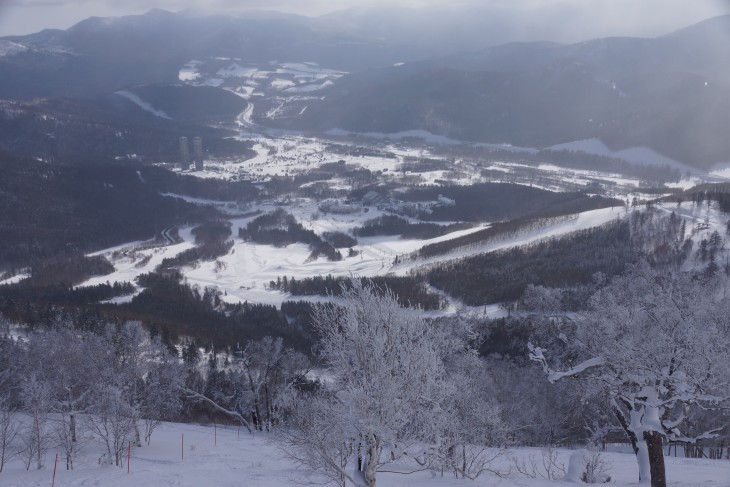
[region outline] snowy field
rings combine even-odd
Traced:
[[[321,485],[322,479],[289,460],[266,433],[253,437],[243,430],[239,433],[237,427],[220,427],[179,424],[163,424],[154,434],[150,445],[131,449],[129,472],[125,456],[123,467],[101,466],[98,461],[104,451],[101,445],[93,442],[87,444],[76,461],[74,470],[66,470],[61,450],[54,484],[59,487],[96,486],[121,487],[154,486],[280,487],[298,485]],[[541,449],[525,448],[514,448],[505,451],[493,464],[504,476],[500,478],[492,474],[483,474],[474,481],[455,479],[450,473],[437,474],[427,471],[406,475],[391,473],[378,473],[378,485],[382,487],[455,486],[528,487],[543,487],[567,485],[558,469],[555,481],[528,477],[515,471],[513,457],[520,461],[529,461],[530,456],[542,461]],[[730,460],[703,460],[666,457],[668,485],[675,487],[730,487]],[[10,487],[45,487],[51,485],[56,451],[52,449],[45,454],[45,464],[42,470],[26,470],[19,458],[13,458],[0,475],[0,485]],[[625,453],[604,453],[610,466],[611,486],[638,486],[638,468],[634,455]],[[567,465],[571,451],[558,449],[558,464]]]
[[[599,225],[623,216],[626,211],[621,207],[589,211],[574,216],[558,223],[522,232],[478,246],[461,249],[440,259],[410,260],[400,264],[393,263],[397,256],[401,259],[426,245],[456,238],[486,228],[482,225],[428,240],[402,239],[398,236],[386,236],[359,238],[355,248],[360,254],[349,258],[345,248],[342,260],[333,262],[323,258],[309,261],[311,251],[306,244],[294,244],[282,247],[246,242],[237,237],[238,230],[256,217],[231,218],[234,245],[229,253],[213,261],[206,261],[182,268],[182,272],[190,285],[217,287],[224,293],[223,300],[234,303],[246,301],[278,305],[292,297],[288,294],[267,289],[269,282],[283,276],[299,279],[319,275],[372,277],[390,274],[406,275],[422,266],[445,260],[532,243],[540,239],[552,237]],[[178,231],[184,242],[166,246],[147,246],[136,243],[128,247],[116,247],[93,255],[104,255],[116,268],[112,274],[92,278],[80,285],[87,286],[110,282],[133,282],[137,276],[153,271],[162,261],[194,246],[194,239],[190,226]],[[319,213],[316,202],[302,199],[284,208],[306,227],[320,234],[329,231],[347,232],[367,220],[382,215],[381,211],[344,215]],[[255,207],[261,212],[270,212],[280,207],[271,204]],[[317,219],[311,218],[317,212]]]

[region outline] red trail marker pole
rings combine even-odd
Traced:
[[[184,433],[181,433],[181,460],[184,460]]]
[[[214,421],[214,446],[217,446],[217,425]]]
[[[240,423],[238,426],[237,439],[240,440]]]
[[[129,441],[128,444],[128,474],[130,473],[130,469],[131,451],[131,441]]]
[[[54,467],[52,483],[52,487],[56,486],[55,485],[56,472],[58,456],[58,454],[57,452],[55,456]]]

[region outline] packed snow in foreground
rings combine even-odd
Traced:
[[[276,446],[272,436],[263,434],[252,437],[242,429],[240,435],[236,427],[177,424],[163,424],[154,434],[150,445],[132,449],[128,474],[126,460],[122,467],[100,466],[98,460],[104,450],[101,445],[90,443],[78,458],[75,470],[66,470],[63,461],[59,458],[55,486],[99,485],[117,487],[178,485],[183,486],[219,486],[274,487],[320,483],[323,479],[314,476],[290,460]],[[383,487],[408,486],[457,486],[542,487],[565,485],[564,474],[556,469],[556,480],[534,479],[517,472],[514,467],[514,460],[529,462],[531,456],[541,465],[544,451],[536,448],[513,448],[504,452],[495,463],[495,468],[508,474],[503,479],[487,473],[473,481],[453,478],[448,472],[443,476],[427,471],[406,475],[385,472],[378,476],[378,485]],[[730,487],[730,460],[703,460],[666,457],[669,485],[679,487]],[[0,485],[18,487],[50,486],[52,481],[55,451],[51,450],[46,454],[45,465],[41,470],[26,471],[20,459],[13,459],[0,474]],[[609,452],[602,455],[610,466],[611,485],[621,486],[638,485],[638,470],[635,455],[626,453]],[[571,450],[556,450],[558,463],[567,469]]]

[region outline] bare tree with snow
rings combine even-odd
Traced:
[[[333,394],[303,393],[293,398],[287,418],[288,427],[277,431],[278,437],[284,450],[290,458],[340,487],[346,487],[348,483],[356,484],[347,468],[354,457],[356,440],[352,437],[347,424],[337,420],[340,409],[337,398]]]
[[[123,455],[130,441],[134,439],[137,415],[123,395],[122,389],[113,383],[106,383],[100,385],[95,392],[93,407],[85,418],[87,427],[106,447],[106,463],[121,466]]]
[[[328,367],[324,384],[319,397],[327,404],[328,418],[312,436],[312,424],[291,424],[291,434],[285,437],[285,448],[292,450],[293,456],[307,466],[326,473],[329,478],[341,478],[343,482],[358,486],[375,487],[378,472],[386,471],[389,464],[407,457],[418,458],[420,462],[413,462],[413,471],[429,467],[423,445],[435,443],[440,418],[449,415],[446,400],[450,390],[443,358],[452,351],[452,343],[425,322],[416,310],[401,308],[392,292],[381,293],[370,285],[363,286],[355,279],[354,288],[343,291],[341,307],[321,307],[315,313],[314,320],[321,334],[320,353]]]
[[[711,438],[719,429],[690,434],[681,429],[691,407],[713,408],[727,400],[730,375],[730,303],[724,283],[704,281],[689,275],[654,271],[645,264],[639,264],[591,297],[589,310],[574,319],[567,328],[573,330],[564,337],[568,344],[568,350],[561,364],[555,364],[548,351],[530,344],[530,358],[541,364],[551,383],[566,378],[583,379],[587,387],[597,388],[608,395],[613,413],[630,440],[638,459],[641,482],[651,482],[652,487],[664,487],[666,483],[662,446],[663,440],[692,443],[705,438]]]
[[[17,436],[20,430],[20,424],[17,412],[17,408],[13,405],[9,399],[9,394],[6,392],[0,394],[0,473],[3,470],[5,463],[17,453],[14,443]]]
[[[122,394],[121,399],[128,406],[118,409],[131,415],[130,420],[135,433],[134,442],[137,447],[141,447],[141,435],[138,422],[141,416],[140,412],[143,399],[143,381],[148,372],[148,367],[151,363],[155,352],[148,335],[139,321],[128,321],[117,327],[109,325],[106,332],[108,341],[111,345],[113,352],[113,357],[110,364],[114,382]]]
[[[309,370],[311,365],[309,359],[301,353],[283,346],[282,339],[268,336],[259,340],[251,341],[226,360],[227,390],[211,390],[200,392],[189,387],[183,387],[183,394],[188,400],[206,405],[216,412],[225,415],[238,422],[253,433],[254,429],[270,431],[281,418],[283,402],[289,399],[289,393],[294,384],[301,381]],[[252,417],[250,423],[246,418],[249,411]],[[217,361],[213,359],[212,364],[217,368]]]
[[[89,364],[96,364],[104,360],[104,354],[109,348],[98,335],[73,329],[68,323],[58,324],[55,329],[39,331],[31,335],[27,345],[27,366],[34,371],[38,380],[42,381],[48,389],[49,395],[48,412],[62,415],[72,442],[76,442],[77,430],[77,416],[85,411],[89,404],[89,395],[96,378],[96,368],[89,369]]]
[[[140,391],[139,410],[144,426],[144,439],[148,446],[153,433],[163,420],[172,420],[180,412],[182,405],[181,390],[184,386],[185,370],[183,366],[176,357],[172,356],[158,340],[152,340],[152,354],[148,357],[148,361],[142,387]]]
[[[473,350],[452,355],[447,361],[448,377],[451,389],[446,401],[448,414],[440,416],[440,431],[431,460],[433,469],[450,471],[456,476],[473,480],[487,472],[501,474],[494,465],[495,460],[504,454],[511,432],[502,418],[502,410],[500,404],[496,401],[486,362],[477,356]]]
[[[285,352],[281,338],[273,338],[268,336],[258,341],[251,341],[241,350],[237,353],[241,366],[247,390],[251,397],[254,414],[254,425],[258,430],[271,429],[271,412],[273,407],[271,403],[270,388],[278,367],[284,358]]]
[[[79,431],[76,419],[66,415],[58,415],[51,420],[51,430],[50,434],[56,446],[61,449],[64,455],[66,464],[66,469],[71,471],[74,467],[74,461],[86,445],[90,436],[83,430]]]
[[[33,374],[22,386],[21,396],[23,403],[23,409],[29,420],[24,432],[24,456],[26,460],[27,469],[35,458],[37,469],[42,469],[44,455],[49,447],[47,426],[51,401],[51,393],[48,384]]]

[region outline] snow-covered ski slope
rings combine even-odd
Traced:
[[[421,260],[409,260],[395,265],[396,256],[401,260],[425,245],[452,239],[483,229],[483,224],[428,240],[402,239],[397,236],[386,236],[359,238],[355,248],[360,254],[347,257],[347,249],[343,250],[343,260],[334,262],[323,258],[309,260],[311,251],[306,244],[293,244],[283,247],[246,242],[237,237],[238,228],[245,227],[255,216],[231,219],[234,244],[230,252],[214,261],[203,261],[183,268],[182,272],[190,285],[217,287],[224,293],[223,299],[229,302],[255,302],[279,305],[291,297],[287,294],[267,289],[268,283],[282,277],[301,279],[318,275],[349,276],[353,275],[367,277],[391,274],[404,275],[423,266],[437,262],[529,243],[606,223],[626,214],[623,206],[585,212],[556,223],[479,245],[461,249],[437,259]],[[148,246],[136,244],[126,248],[117,247],[94,254],[105,256],[116,268],[112,274],[96,277],[84,282],[82,286],[94,285],[107,282],[133,282],[137,276],[153,271],[162,261],[194,246],[194,237],[191,233],[191,226],[180,230],[181,243],[165,246]],[[375,209],[365,213],[345,215],[319,213],[316,202],[302,199],[284,208],[306,227],[320,234],[330,231],[348,231],[363,224],[365,220],[379,216],[383,213]],[[256,207],[264,213],[279,208],[272,204]]]
[[[27,471],[19,458],[13,458],[0,475],[0,485],[11,487],[48,487],[52,482],[55,454],[60,453],[54,486],[61,487],[102,486],[110,487],[168,486],[193,487],[213,486],[220,487],[288,487],[298,485],[321,485],[323,479],[294,463],[277,447],[270,435],[260,434],[253,437],[242,429],[239,436],[237,427],[201,426],[182,424],[163,424],[153,435],[150,445],[132,449],[128,472],[125,450],[124,466],[117,467],[98,464],[105,448],[94,441],[86,445],[75,462],[75,470],[66,470],[62,452],[51,449],[44,454],[44,468]],[[501,479],[487,472],[474,481],[458,479],[446,471],[443,476],[427,471],[406,475],[395,473],[378,473],[378,485],[382,487],[443,487],[447,486],[548,487],[566,485],[560,473],[557,480],[532,479],[514,471],[512,457],[528,462],[531,455],[540,463],[542,457],[541,450],[534,448],[515,448],[504,451],[492,466],[507,475]],[[730,462],[726,460],[687,459],[666,457],[668,485],[672,487],[730,487]],[[609,452],[604,454],[610,465],[611,485],[621,487],[638,485],[638,466],[633,454]],[[558,450],[558,463],[566,465],[571,452],[567,450]],[[394,465],[394,470],[405,469],[412,465]]]
[[[342,249],[343,260],[333,262],[322,257],[310,261],[311,250],[307,245],[299,243],[279,247],[244,241],[237,237],[238,229],[246,226],[255,216],[231,217],[233,247],[229,253],[213,261],[198,262],[180,269],[190,285],[217,288],[224,293],[221,299],[234,303],[245,301],[277,305],[293,297],[288,294],[268,289],[268,284],[280,277],[300,279],[320,275],[371,277],[389,275],[405,275],[441,262],[513,247],[528,245],[546,238],[552,238],[601,225],[627,216],[627,208],[622,206],[589,211],[559,219],[554,222],[477,244],[458,248],[446,255],[424,259],[413,256],[423,246],[452,239],[484,229],[489,225],[480,225],[428,240],[402,239],[398,236],[384,236],[359,238],[355,256],[348,256],[347,249]],[[169,245],[137,242],[95,253],[106,257],[115,267],[114,273],[92,278],[80,286],[96,285],[107,282],[134,282],[137,276],[154,271],[163,259],[173,257],[195,245],[190,226],[179,230],[182,242]],[[318,212],[317,202],[300,198],[284,208],[306,227],[318,234],[335,231],[345,232],[362,225],[365,220],[380,216],[384,213],[374,209],[368,212],[344,215]],[[724,237],[728,219],[715,205],[683,203],[679,206],[672,204],[657,205],[662,211],[675,213],[687,221],[687,237],[693,238],[695,251],[702,239],[709,239],[711,233],[717,231]],[[281,207],[271,203],[258,205],[255,209],[264,214]],[[694,260],[689,258],[685,266],[694,267]],[[321,298],[308,296],[304,299],[316,300]]]

